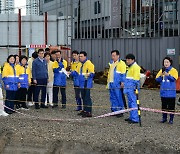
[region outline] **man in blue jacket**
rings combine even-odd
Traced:
[[[33,80],[36,85],[35,90],[35,94],[34,98],[35,102],[35,109],[40,109],[40,107],[43,108],[48,108],[45,105],[46,92],[46,88],[48,80],[48,74],[47,63],[44,59],[44,51],[43,49],[39,49],[38,52],[38,58],[35,59],[32,64],[32,74]],[[41,89],[41,105],[39,108],[39,103],[38,103],[39,101],[38,100],[40,91]]]
[[[83,110],[77,115],[81,115],[83,117],[92,117],[92,102],[90,94],[90,90],[93,86],[93,79],[95,71],[94,69],[94,65],[91,61],[87,59],[87,53],[85,51],[81,51],[79,55],[80,65],[70,74],[74,77],[78,77],[79,81],[79,86],[81,90],[81,94],[83,102]]]
[[[66,107],[66,80],[67,78],[65,73],[63,72],[66,70],[67,66],[67,61],[62,58],[61,52],[62,51],[58,50],[56,52],[56,58],[57,58],[55,62],[54,60],[53,66],[54,76],[53,93],[53,101],[54,105],[53,108],[58,107],[58,98],[59,88],[61,93],[62,99],[62,109],[65,109]]]

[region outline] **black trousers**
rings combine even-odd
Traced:
[[[175,110],[175,98],[169,98],[161,97],[162,105],[162,109],[163,111],[167,111],[174,112]]]
[[[124,92],[123,93],[124,89],[123,88],[119,89],[121,90],[122,96],[123,101],[125,109],[127,109],[127,105]]]
[[[25,88],[19,88],[17,92],[16,93],[16,102],[17,100],[16,105],[18,105],[22,107],[26,107],[26,101],[27,89]]]
[[[38,105],[39,101],[39,95],[41,90],[41,104],[45,104],[46,92],[47,83],[47,79],[36,79],[37,81],[37,83],[35,87],[35,91],[34,100],[36,104],[34,105]]]
[[[53,87],[53,102],[56,106],[58,103],[58,98],[59,88],[61,93],[62,99],[62,105],[65,105],[66,103],[66,87],[59,87],[55,85]]]
[[[28,89],[28,93],[27,91],[28,94],[27,101],[31,102],[34,101],[35,86],[32,78],[31,81],[31,85]]]

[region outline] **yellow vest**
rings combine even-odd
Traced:
[[[17,71],[16,75],[17,74],[19,76],[23,74],[28,74],[28,82],[31,83],[31,78],[32,74],[31,76],[31,71],[29,67],[26,68],[26,72],[25,69],[23,66],[19,65]]]
[[[128,70],[126,76],[127,79],[140,80],[140,69],[141,69],[139,65],[135,62],[132,66],[128,67]]]
[[[80,64],[79,62],[77,68],[75,70],[78,74],[82,74],[83,75],[91,73],[95,73],[94,68],[94,66],[90,60],[87,60],[83,65],[80,61]],[[81,71],[82,68],[82,73]]]
[[[59,63],[56,61],[54,61],[52,65],[53,66],[53,70],[54,69],[59,67]],[[63,59],[63,62],[62,62],[64,66],[64,69],[68,68],[67,67],[67,61]]]

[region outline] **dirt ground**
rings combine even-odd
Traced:
[[[67,91],[67,108],[63,109],[59,108],[53,109],[52,108],[36,110],[32,107],[27,111],[19,111],[28,115],[22,115],[18,113],[15,113],[7,117],[0,117],[0,153],[7,154],[82,154],[114,154],[118,153],[127,154],[135,153],[140,154],[140,153],[167,154],[176,154],[180,153],[180,116],[175,116],[174,122],[173,126],[167,123],[164,124],[160,123],[161,118],[161,114],[144,111],[142,111],[142,128],[137,124],[129,124],[123,120],[128,117],[128,113],[124,113],[124,117],[118,118],[113,116],[104,118],[96,119],[92,118],[88,119],[84,119],[77,115],[77,111],[75,111],[75,100],[71,82],[69,81]],[[93,117],[101,115],[110,112],[109,95],[108,91],[105,89],[105,85],[99,85],[95,84],[94,88],[91,92],[94,107],[93,108]],[[148,107],[158,109],[162,108],[158,90],[144,90],[142,89],[139,96],[141,105],[143,107]],[[80,121],[70,121],[66,119],[83,119]],[[180,106],[176,105],[176,109],[180,112]],[[49,118],[51,120],[42,120],[45,118]]]

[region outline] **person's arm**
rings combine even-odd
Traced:
[[[119,73],[119,79],[122,84],[123,84],[123,83],[125,80],[126,68],[126,64],[123,62],[121,62],[121,64],[117,66],[116,72]]]
[[[133,77],[135,88],[137,88],[139,91],[140,87],[140,67],[138,66],[136,66],[133,71],[134,72]]]
[[[88,66],[88,77],[93,78],[95,74],[94,64],[93,64],[90,62]]]
[[[173,68],[169,73],[170,74],[167,74],[168,81],[169,80],[172,82],[176,81],[178,78],[178,74],[177,70]]]
[[[154,79],[158,82],[162,82],[163,79],[162,74],[162,70],[160,70],[156,76],[156,79]]]
[[[33,61],[32,66],[32,77],[35,84],[37,83],[36,76],[36,61]]]
[[[27,67],[28,80],[29,86],[31,83],[31,71],[29,67]]]

